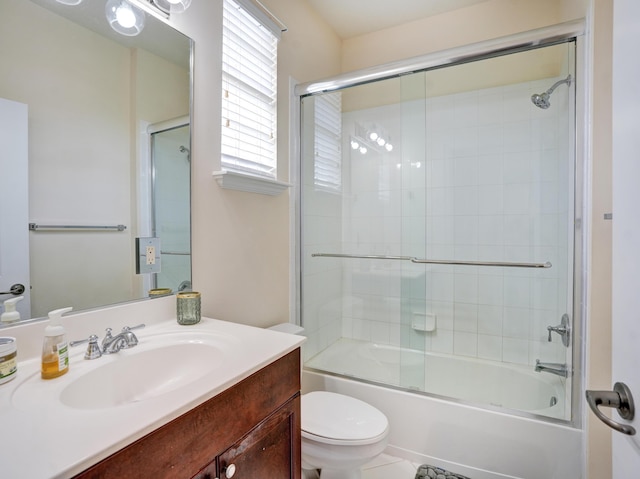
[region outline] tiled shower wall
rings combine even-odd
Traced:
[[[310,327],[325,332],[310,344],[309,350],[320,349],[340,337],[520,364],[535,364],[535,360],[564,362],[566,351],[556,333],[549,344],[546,326],[559,324],[562,314],[570,311],[573,220],[572,126],[568,104],[569,89],[564,85],[553,93],[551,109],[541,110],[530,102],[532,93],[545,91],[557,78],[543,80],[344,113],[344,188],[341,205],[326,208],[315,236],[323,239],[318,247],[341,253],[414,256],[419,258],[553,263],[550,269],[535,269],[411,264],[407,261],[318,259],[312,268],[321,268],[331,279],[319,286],[328,301],[318,300],[324,311],[315,310]],[[384,129],[394,142],[393,152],[370,151],[364,155],[349,148],[349,133],[356,123]],[[437,323],[433,331],[419,331],[427,317]],[[342,235],[341,244],[334,243],[338,234]]]

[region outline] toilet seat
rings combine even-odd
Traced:
[[[363,401],[345,395],[323,391],[314,391],[301,396],[302,437],[328,444],[353,446],[371,444],[378,442],[388,433],[388,421],[386,416],[376,408]]]

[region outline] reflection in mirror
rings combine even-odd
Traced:
[[[152,288],[189,289],[191,280],[190,255],[190,80],[191,40],[148,12],[143,31],[137,37],[125,37],[110,29],[105,16],[105,0],[86,0],[74,7],[51,0],[0,0],[0,59],[5,67],[0,79],[0,167],[6,187],[0,197],[0,293],[19,282],[27,287],[17,308],[22,320],[46,316],[47,311],[71,305],[75,311],[144,298]],[[160,274],[136,274],[135,237],[158,236],[160,243]],[[121,228],[28,228],[29,223],[44,226],[125,226]],[[1,295],[0,301],[11,299],[12,295]]]

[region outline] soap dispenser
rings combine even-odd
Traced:
[[[68,345],[64,328],[61,324],[61,316],[65,313],[71,311],[73,307],[68,307],[52,311],[48,314],[50,322],[45,329],[45,335],[43,343],[41,377],[44,379],[50,379],[58,377],[68,372],[69,368]]]
[[[4,312],[0,316],[0,322],[5,323],[11,323],[17,321],[21,319],[20,313],[16,309],[16,303],[24,299],[24,296],[19,296],[4,301]]]

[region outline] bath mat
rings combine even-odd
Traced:
[[[418,467],[415,479],[470,479],[469,477],[448,471],[438,467],[425,464]]]

